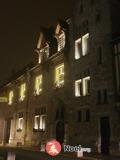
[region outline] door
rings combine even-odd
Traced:
[[[101,139],[101,153],[105,154],[109,154],[109,150],[110,140],[110,128],[109,117],[101,117],[100,120],[100,125]]]
[[[60,142],[62,144],[64,141],[64,123],[62,121],[58,121],[56,124],[56,140]]]
[[[11,119],[7,119],[6,122],[6,130],[5,139],[5,143],[9,143],[10,133],[11,121]]]

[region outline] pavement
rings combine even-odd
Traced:
[[[44,152],[40,152],[39,150],[33,150],[32,148],[28,148],[14,147],[0,147],[0,158],[1,156],[6,157],[2,160],[6,160],[7,153],[10,152],[15,153],[16,157],[16,159],[14,160],[120,160],[120,155],[104,155],[92,153],[84,155],[85,156],[81,158],[77,158],[75,154],[59,154],[58,156],[54,157],[49,156],[49,155]]]

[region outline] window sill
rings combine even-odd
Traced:
[[[56,86],[55,85],[54,90],[58,90],[64,87],[64,84],[60,84],[62,85]]]
[[[17,132],[22,132],[22,129],[17,129]]]
[[[77,98],[88,97],[91,95],[89,94],[85,95],[77,96],[74,97]]]
[[[45,130],[39,129],[34,129],[33,127],[33,132],[36,132],[34,133],[39,132],[45,132]]]

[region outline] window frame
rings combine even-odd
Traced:
[[[19,100],[21,101],[25,101],[24,100],[26,96],[26,83],[22,83],[20,86],[20,96]]]
[[[64,84],[64,63],[62,63],[58,65],[55,67],[55,87],[62,87]],[[60,67],[62,71],[63,70],[61,73],[57,73],[59,72],[58,69],[60,69]],[[60,80],[60,76],[63,76],[63,80]]]
[[[9,93],[8,100],[8,105],[12,105],[13,103],[14,93],[12,89]]]
[[[34,90],[34,94],[36,95],[40,95],[43,90],[43,75],[41,74],[35,77]],[[38,85],[38,83],[39,83],[39,84]]]

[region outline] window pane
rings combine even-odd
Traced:
[[[39,115],[38,115],[34,117],[34,129],[39,129]]]
[[[61,87],[64,83],[64,64],[59,65],[57,68],[56,66],[55,73],[55,84],[57,87]]]
[[[81,38],[75,41],[75,59],[79,59],[81,57],[82,51],[82,47]]]
[[[82,39],[82,52],[83,56],[87,55],[88,54],[89,46],[89,34],[87,34],[83,36]]]

